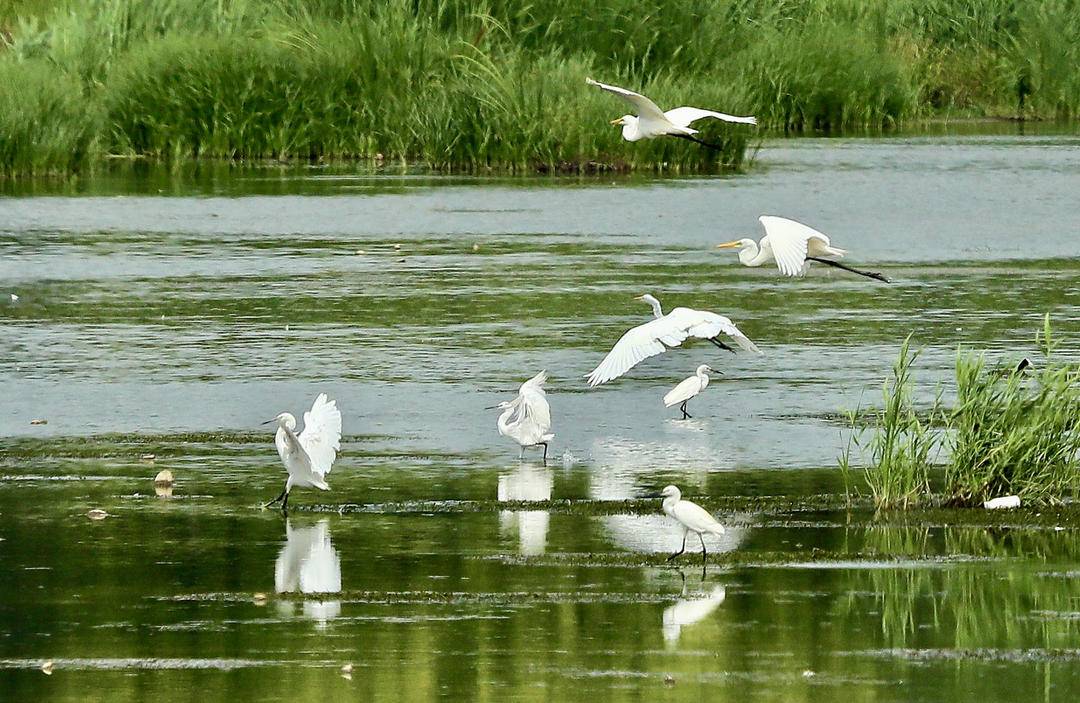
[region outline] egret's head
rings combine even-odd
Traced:
[[[753,239],[745,238],[735,240],[716,245],[716,249],[738,249],[740,250],[755,246],[756,244]]]
[[[296,429],[296,420],[294,416],[286,411],[276,416],[274,419],[262,424],[269,424],[273,423],[278,425],[278,427],[284,427],[291,431]]]
[[[635,300],[639,300],[651,305],[656,305],[660,302],[653,296],[649,294],[643,294],[634,298]]]
[[[489,406],[484,409],[490,410],[497,409],[504,410],[513,407],[513,401],[503,401],[494,406]]]
[[[681,497],[681,492],[676,486],[672,485],[668,485],[662,490],[660,495],[664,498],[674,498],[678,501]]]
[[[633,120],[637,120],[634,116],[630,115],[625,115],[610,121],[610,125],[624,126],[630,124]]]
[[[713,370],[710,366],[702,364],[698,367],[696,371],[696,375],[700,375],[713,372]]]

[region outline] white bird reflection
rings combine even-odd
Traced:
[[[549,468],[532,465],[518,465],[510,473],[499,475],[497,499],[501,502],[512,501],[550,501],[553,485],[553,473]],[[547,510],[503,510],[499,514],[500,534],[507,536],[512,535],[516,526],[518,536],[520,553],[525,556],[535,556],[544,554],[550,515]]]
[[[687,596],[684,589],[683,597],[663,611],[662,620],[662,628],[665,641],[670,647],[678,642],[683,627],[693,625],[707,618],[723,603],[726,597],[726,589],[722,586],[715,586],[710,592]]]
[[[286,542],[278,556],[275,567],[275,589],[279,593],[326,594],[341,593],[341,570],[340,559],[331,542],[328,520],[324,519],[312,527],[292,528],[290,522],[286,520]],[[341,604],[339,600],[310,599],[303,602],[303,615],[316,621],[320,627],[325,627],[327,622],[340,614]],[[283,615],[295,615],[295,603],[288,601],[279,601],[278,606]]]

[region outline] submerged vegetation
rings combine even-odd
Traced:
[[[801,131],[884,127],[941,113],[1072,119],[1080,106],[1080,1],[1017,3],[1010,0],[903,0],[884,4],[844,0],[708,0],[688,5],[670,0],[618,0],[527,2],[520,0],[270,0],[54,0],[15,0],[0,16],[0,174],[74,173],[106,155],[130,156],[307,159],[351,158],[419,162],[438,169],[471,169],[738,168],[756,131],[737,126],[706,124],[705,138],[722,146],[718,152],[670,139],[626,144],[607,122],[626,110],[616,99],[583,86],[586,75],[638,88],[664,105],[693,104],[757,116],[765,128]]]
[[[938,502],[952,506],[974,506],[999,496],[1016,495],[1026,502],[1051,503],[1080,496],[1080,366],[1054,361],[1050,321],[1047,315],[1039,342],[1044,359],[1034,367],[1025,361],[1010,369],[988,369],[981,355],[959,351],[956,362],[956,404],[949,410],[942,403],[940,391],[927,410],[917,411],[913,399],[915,388],[910,371],[917,356],[904,342],[890,381],[884,385],[884,407],[869,419],[855,412],[851,416],[852,440],[839,461],[850,485],[853,446],[868,454],[864,479],[878,508],[906,508]],[[939,493],[932,489],[931,464],[941,450],[949,457],[944,465],[943,485]],[[862,438],[868,431],[872,435],[864,448]]]

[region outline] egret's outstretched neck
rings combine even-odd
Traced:
[[[653,312],[655,318],[659,318],[663,317],[663,313],[661,305],[659,301],[655,298],[650,295],[648,296],[644,296],[643,300],[647,302],[651,305]]]
[[[505,409],[498,419],[497,424],[500,434],[506,436],[508,433],[510,426],[510,418],[516,410],[516,404]]]
[[[760,266],[766,262],[769,258],[771,253],[771,246],[767,243],[767,238],[763,238],[761,246],[757,243],[750,240],[746,246],[739,251],[739,258],[742,264],[749,267],[755,267]]]

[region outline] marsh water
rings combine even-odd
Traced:
[[[991,364],[1037,356],[1034,334],[1048,311],[1067,355],[1080,340],[1080,138],[1068,135],[971,135],[873,139],[808,139],[766,143],[750,173],[720,177],[488,177],[285,167],[112,168],[77,182],[4,185],[0,217],[0,699],[14,701],[633,700],[1074,701],[1080,693],[1080,523],[1071,508],[986,515],[977,510],[876,516],[864,507],[846,510],[836,458],[845,445],[843,412],[873,404],[904,337],[923,350],[916,373],[930,384],[947,381],[957,348],[984,349]],[[663,301],[729,315],[766,353],[736,356],[699,342],[649,360],[616,382],[588,391],[582,379],[624,330],[649,318],[650,309],[632,298],[648,291]],[[289,516],[259,506],[280,491],[285,476],[263,421],[284,410],[300,415],[319,391],[336,398],[344,415],[343,451],[325,493],[295,490]],[[747,269],[713,244],[759,233],[760,214],[784,214],[828,232],[854,263],[889,275],[891,286],[815,266],[804,280],[780,280],[772,269]],[[547,466],[497,435],[493,406],[540,369],[547,369],[556,437]],[[672,482],[728,526],[703,571],[697,542],[674,566],[665,561],[682,534],[647,496]],[[659,398],[702,362],[721,371],[682,422]],[[170,494],[157,496],[152,477],[165,468],[177,477]]]

